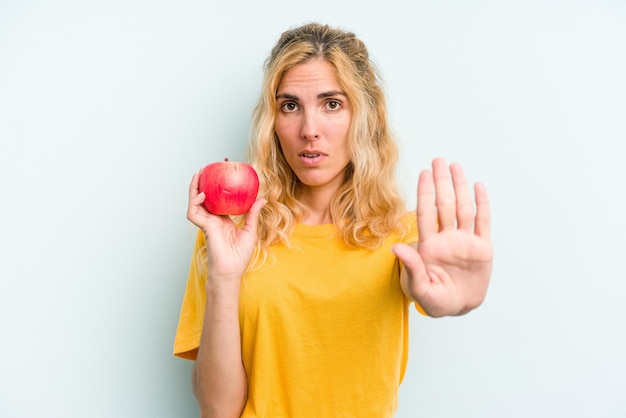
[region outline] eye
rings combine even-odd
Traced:
[[[296,103],[292,102],[284,102],[281,106],[281,110],[284,112],[293,112],[299,109]]]
[[[328,102],[327,100],[326,107],[330,110],[337,110],[341,108],[341,102],[340,102],[336,100],[329,100]]]

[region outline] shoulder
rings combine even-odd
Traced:
[[[413,243],[418,241],[418,236],[417,217],[415,211],[410,211],[402,215],[401,222],[403,226],[403,231],[401,231],[400,238],[402,242],[407,243]]]

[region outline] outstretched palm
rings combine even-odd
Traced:
[[[418,185],[417,219],[419,235],[419,241],[416,249],[400,244],[394,246],[394,251],[404,264],[403,279],[403,287],[408,296],[413,298],[430,316],[457,315],[465,313],[481,304],[485,296],[491,274],[493,254],[490,238],[490,215],[488,198],[484,185],[477,183],[474,188],[476,207],[475,211],[468,183],[459,164],[451,164],[449,171],[443,159],[435,159],[433,163],[433,172],[425,171],[421,173]]]

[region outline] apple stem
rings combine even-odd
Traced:
[[[229,161],[228,158],[225,158],[224,161],[227,162]]]

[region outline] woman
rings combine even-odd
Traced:
[[[461,315],[479,306],[485,297],[492,267],[487,193],[480,183],[474,187],[476,211],[461,167],[436,158],[431,171],[422,171],[418,183],[417,213],[406,212],[395,183],[393,172],[398,152],[388,127],[384,95],[364,44],[352,34],[315,23],[284,32],[266,62],[263,92],[254,113],[250,156],[261,182],[260,196],[238,228],[230,217],[212,215],[203,209],[204,194],[198,192],[198,173],[193,177],[189,192],[188,218],[199,230],[175,343],[175,355],[194,360],[193,387],[203,417],[392,417],[396,409],[398,390],[407,364],[408,310],[412,302],[422,313],[432,316]]]

